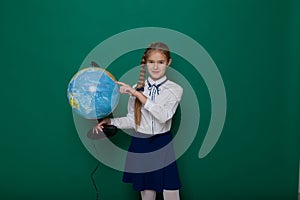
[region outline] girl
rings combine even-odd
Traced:
[[[120,82],[116,82],[120,87],[120,93],[130,95],[128,106],[128,113],[126,117],[114,118],[107,118],[100,122],[95,128],[97,133],[103,129],[103,124],[111,124],[116,126],[121,129],[127,129],[132,128],[135,130],[133,134],[126,161],[126,172],[123,173],[123,181],[133,184],[134,189],[141,192],[142,200],[154,200],[156,196],[156,192],[163,192],[164,200],[179,200],[179,190],[181,186],[175,157],[171,141],[172,137],[170,130],[173,116],[181,99],[183,91],[182,87],[167,79],[166,75],[166,71],[168,67],[172,62],[169,49],[167,45],[160,42],[149,44],[142,57],[140,75],[138,82],[134,88],[127,84]],[[145,159],[137,158],[128,154],[133,152],[146,157]],[[160,152],[154,156],[146,156],[153,152]],[[148,71],[149,77],[145,80],[146,72],[146,66]],[[169,163],[165,160],[172,160]],[[132,172],[133,167],[136,171]],[[154,169],[151,169],[152,164]]]

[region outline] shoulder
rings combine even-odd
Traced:
[[[166,86],[171,89],[174,89],[179,91],[183,91],[183,88],[178,84],[170,80],[169,79],[166,83]]]
[[[166,89],[173,94],[179,99],[181,99],[183,92],[183,88],[178,84],[170,80],[168,80],[165,85],[165,89]]]

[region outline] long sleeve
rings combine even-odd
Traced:
[[[134,97],[130,97],[128,101],[128,112],[126,116],[125,117],[113,118],[111,120],[111,124],[116,126],[121,129],[129,129],[134,128],[134,103],[135,99]]]

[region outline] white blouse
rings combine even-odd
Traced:
[[[170,130],[173,116],[175,112],[182,97],[183,91],[182,87],[175,83],[169,80],[168,81],[166,75],[160,79],[156,81],[152,80],[150,77],[145,81],[145,85],[143,93],[147,98],[145,105],[141,108],[141,122],[140,126],[138,126],[136,131],[141,133],[148,134],[158,134],[166,132]],[[121,129],[136,129],[135,121],[134,116],[134,107],[135,97],[130,96],[128,103],[128,113],[125,117],[115,118],[111,118],[111,124],[116,126]],[[161,84],[158,88],[155,87]]]

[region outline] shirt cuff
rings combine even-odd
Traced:
[[[111,123],[109,124],[116,126],[115,120],[112,118],[110,118]]]
[[[147,98],[146,102],[144,106],[145,109],[149,111],[150,111],[150,110],[155,104],[153,101],[148,98]]]

